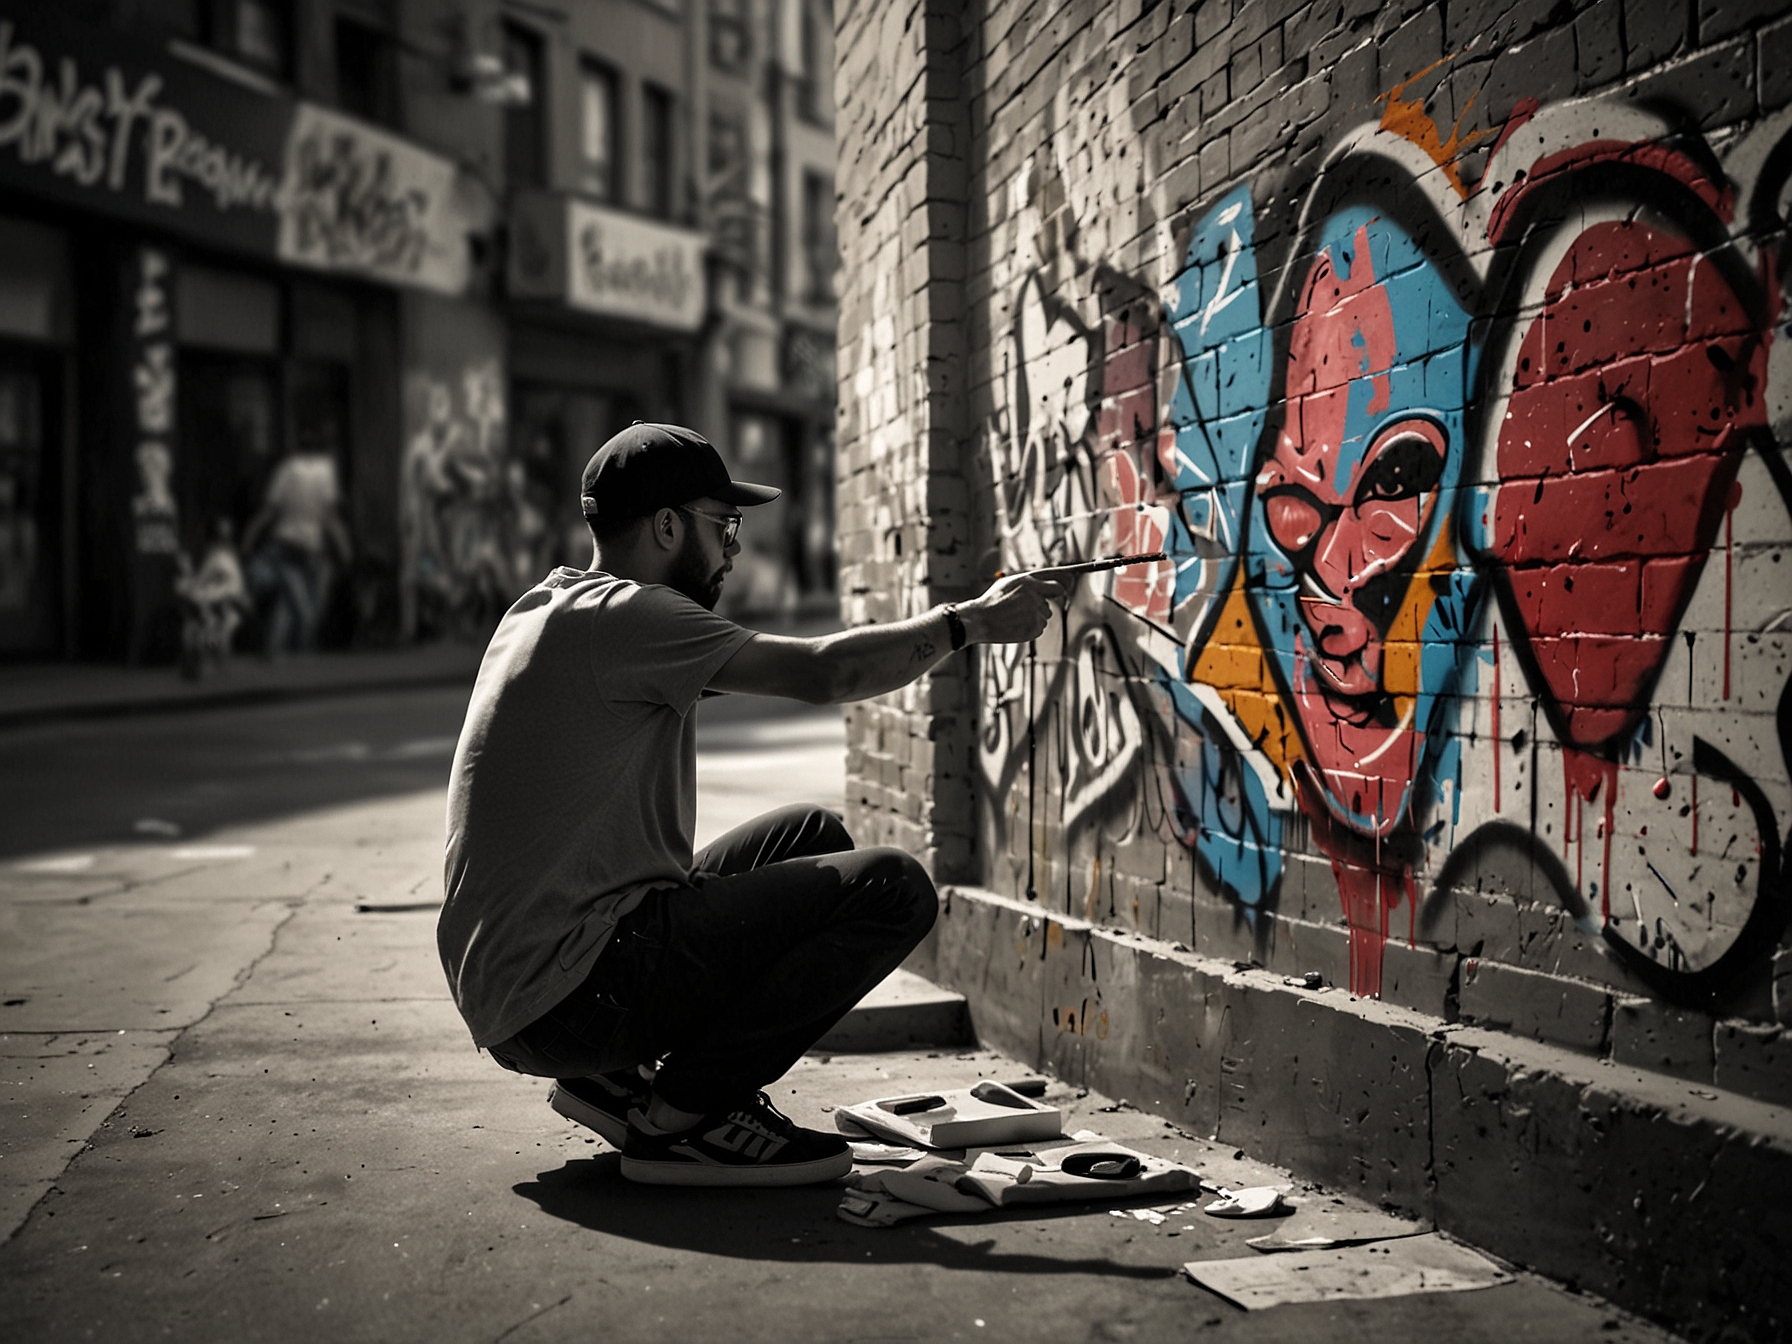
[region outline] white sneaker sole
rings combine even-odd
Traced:
[[[552,1109],[561,1115],[594,1131],[614,1148],[620,1150],[627,1133],[626,1120],[620,1119],[594,1107],[556,1085],[550,1093],[549,1102]]]
[[[853,1159],[850,1151],[803,1163],[769,1163],[755,1166],[711,1165],[690,1161],[645,1161],[623,1155],[620,1172],[624,1178],[638,1183],[700,1187],[771,1187],[816,1184],[843,1177],[852,1169]]]

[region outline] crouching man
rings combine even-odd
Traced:
[[[688,428],[638,423],[609,440],[584,469],[581,504],[595,541],[590,570],[556,569],[505,614],[483,659],[454,759],[449,791],[445,897],[437,943],[454,996],[476,1042],[508,1069],[557,1079],[551,1104],[620,1148],[622,1175],[638,1182],[697,1185],[793,1185],[835,1179],[852,1165],[844,1138],[795,1126],[762,1092],[908,954],[936,919],[937,894],[920,864],[897,849],[855,849],[839,817],[819,807],[783,808],[736,829],[694,855],[695,767],[693,707],[705,689],[839,704],[906,686],[968,642],[1033,640],[1045,627],[1061,584],[1035,575],[1004,579],[974,599],[897,623],[802,640],[751,632],[713,613],[738,547],[741,509],[773,500],[778,490],[732,480],[716,449]]]

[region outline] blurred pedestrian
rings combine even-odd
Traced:
[[[271,656],[290,651],[312,652],[333,585],[336,566],[348,562],[352,548],[340,512],[341,495],[335,458],[327,452],[302,446],[282,460],[269,480],[262,507],[245,531],[244,541],[252,553],[251,568],[256,590],[268,603],[265,651]]]
[[[183,607],[182,670],[187,677],[198,678],[208,667],[219,668],[232,651],[235,635],[249,607],[249,593],[235,543],[233,526],[229,518],[219,518],[197,569],[191,565],[184,553],[178,556],[175,589]]]

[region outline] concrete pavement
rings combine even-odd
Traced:
[[[1216,1339],[1666,1339],[1631,1317],[1527,1275],[1498,1289],[1246,1314],[1186,1282],[1182,1261],[1240,1254],[1262,1227],[1203,1218],[1154,1226],[1089,1206],[871,1231],[837,1221],[835,1189],[747,1193],[648,1190],[619,1180],[614,1153],[545,1107],[546,1083],[507,1074],[473,1051],[447,997],[432,947],[442,796],[432,788],[218,826],[204,835],[17,855],[0,875],[0,982],[5,1074],[0,1312],[10,1339],[619,1339],[1165,1339],[1197,1332]],[[700,838],[788,798],[838,796],[838,718],[788,714],[779,729],[722,712],[703,731]],[[1025,1072],[1007,1058],[974,1050],[809,1056],[776,1089],[776,1100],[803,1122],[826,1125],[829,1107],[875,1094]],[[1288,1180],[1235,1148],[1217,1148],[1129,1106],[1056,1086],[1075,1126],[1190,1160],[1224,1184]]]

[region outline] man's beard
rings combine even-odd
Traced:
[[[712,569],[708,565],[694,535],[687,533],[684,546],[675,567],[667,581],[667,585],[709,610],[714,610],[722,592],[726,565]]]

